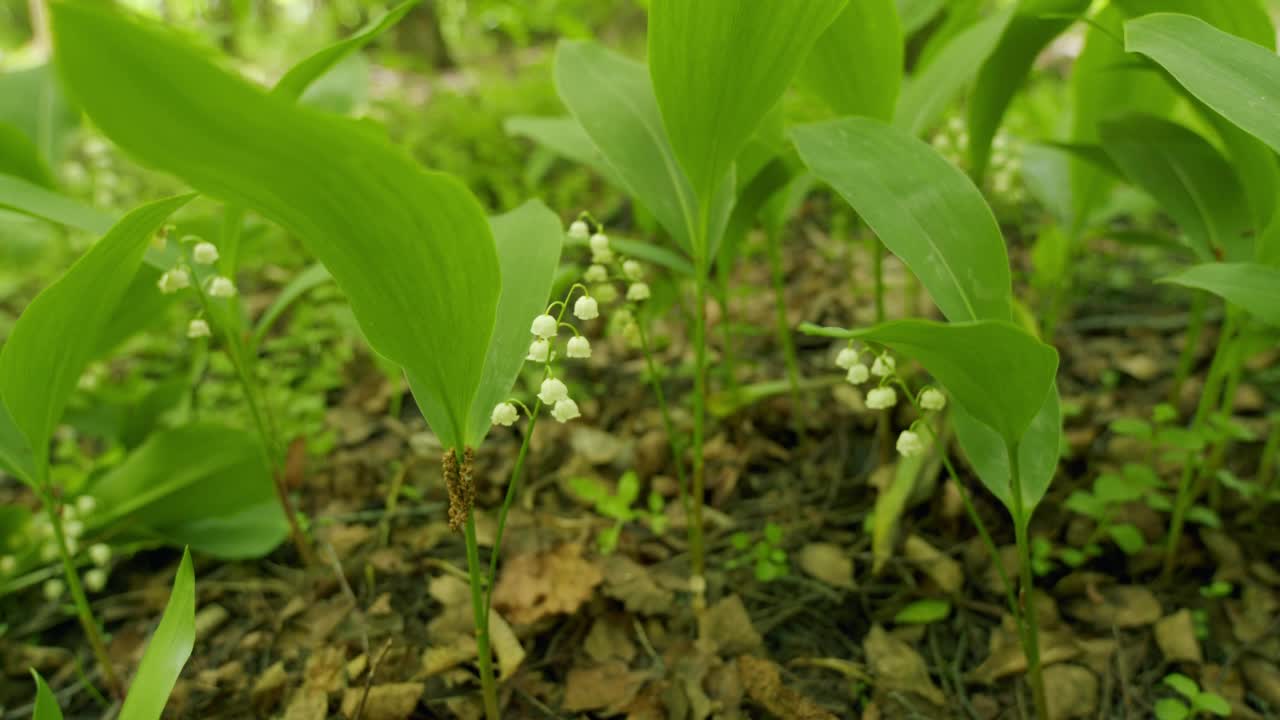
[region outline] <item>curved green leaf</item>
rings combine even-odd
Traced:
[[[983,64],[968,104],[968,149],[971,174],[979,184],[986,171],[992,141],[1015,94],[1028,75],[1036,58],[1047,45],[1074,21],[1059,16],[1079,14],[1088,8],[1091,0],[1020,0],[1014,16],[1006,27],[997,46]]]
[[[1274,150],[1280,152],[1280,61],[1274,51],[1216,28],[1203,20],[1186,15],[1156,13],[1125,22],[1125,46],[1128,51],[1143,54],[1161,66],[1195,97],[1226,118],[1263,141]]]
[[[1013,16],[1014,7],[997,12],[966,28],[950,40],[924,69],[906,81],[899,97],[893,124],[915,136],[922,135],[933,127],[964,88],[978,73],[986,60],[996,48]]]
[[[814,91],[838,115],[864,115],[887,121],[892,119],[902,79],[904,58],[904,43],[895,0],[859,0],[850,2],[819,38],[801,69],[798,78],[801,85]]]
[[[504,129],[507,134],[525,137],[570,160],[590,168],[611,184],[625,191],[629,189],[593,142],[591,138],[577,121],[572,116],[550,117],[516,116],[505,120]]]
[[[876,343],[917,361],[950,393],[956,403],[976,419],[995,430],[1010,446],[1017,443],[1040,410],[1053,384],[1058,364],[1057,351],[1009,322],[991,321],[940,323],[921,320],[902,320],[885,323],[866,329],[843,330],[804,325],[802,331],[823,336],[856,339]]]
[[[19,177],[0,174],[0,206],[66,226],[99,234],[105,233],[114,223],[114,219],[104,213],[58,193]]]
[[[67,100],[58,84],[53,68],[49,63],[0,75],[0,121],[15,126],[35,147],[37,156],[47,167],[56,167],[61,163],[73,134],[80,126],[80,114]]]
[[[16,423],[0,395],[0,470],[29,484],[36,484],[36,466],[30,442]]]
[[[1059,462],[1062,428],[1060,401],[1056,387],[1046,394],[1043,402],[1017,446],[1019,471],[1025,523],[1029,523],[1034,510],[1046,494]],[[966,457],[985,487],[1005,505],[1011,515],[1015,515],[1007,448],[1000,434],[958,405],[952,415],[957,437]]]
[[[384,138],[347,120],[295,105],[211,64],[203,55],[164,28],[82,0],[60,0],[51,4],[56,52],[67,85],[99,127],[120,146],[144,162],[177,175],[201,191],[236,205],[251,207],[295,234],[335,277],[372,347],[418,379],[417,391],[429,393],[445,412],[427,420],[447,447],[460,445],[489,342],[500,284],[498,262],[485,214],[471,193],[451,176],[425,171]]]
[[[816,176],[833,187],[862,216],[891,252],[901,258],[926,288],[943,314],[950,320],[1011,319],[1011,282],[1007,253],[995,218],[976,187],[964,174],[925,143],[896,128],[868,118],[849,118],[794,128],[791,134],[802,159]]]
[[[224,558],[262,557],[286,538],[289,528],[275,495],[275,485],[260,442],[249,432],[210,423],[196,423],[154,433],[119,465],[107,472],[91,488],[100,505],[93,524],[104,525],[125,521],[143,539],[157,538],[173,546],[189,546],[198,551]]]
[[[709,207],[733,161],[769,111],[774,107],[820,36],[844,8],[848,0],[807,0],[782,3],[751,0],[653,0],[650,5],[648,34],[649,60],[652,83],[668,136],[700,202]],[[695,248],[695,254],[705,257],[707,248]]]
[[[1280,268],[1254,263],[1206,263],[1191,267],[1159,281],[1208,291],[1243,309],[1261,321],[1274,326],[1280,326]]]
[[[34,670],[30,670],[37,688],[32,720],[63,720],[63,715],[57,702],[56,698],[39,673]]]
[[[899,16],[904,36],[909,37],[932,21],[945,6],[947,0],[896,0],[897,10]]]
[[[46,188],[53,188],[55,184],[53,176],[36,147],[24,133],[12,124],[0,121],[0,175],[12,175]]]
[[[495,405],[507,399],[523,365],[531,338],[530,325],[533,318],[545,311],[551,290],[552,281],[559,263],[565,232],[558,216],[539,201],[531,201],[512,211],[491,220],[504,281],[497,311],[494,332],[485,361],[481,383],[468,421],[466,444],[475,448],[483,440],[491,425],[490,415]]]
[[[1132,182],[1149,193],[1178,224],[1202,262],[1222,257],[1231,260],[1242,260],[1250,257],[1253,241],[1245,234],[1251,224],[1249,211],[1240,182],[1234,170],[1212,145],[1198,134],[1180,125],[1151,115],[1136,114],[1104,122],[1100,129],[1103,148]]]
[[[196,604],[194,571],[189,551],[185,551],[173,584],[170,597],[158,627],[148,643],[136,675],[118,716],[119,720],[159,720],[180,674],[194,647],[195,639],[195,608]]]
[[[297,101],[310,85],[350,54],[362,48],[401,20],[421,0],[405,0],[356,33],[340,41],[323,48],[294,66],[278,81],[273,90],[275,94]]]
[[[22,431],[34,453],[34,483],[43,484],[48,459],[45,451],[59,418],[86,365],[95,354],[98,339],[133,279],[154,233],[172,213],[190,201],[189,195],[154,202],[130,213],[89,249],[65,274],[41,293],[26,307],[0,353],[0,396],[7,406],[14,425]]]

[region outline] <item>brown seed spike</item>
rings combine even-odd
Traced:
[[[460,468],[454,451],[447,452],[442,459],[444,479],[449,498],[449,525],[452,530],[459,531],[463,528],[474,504],[475,494],[473,472],[474,450],[468,447],[464,452],[463,462]]]

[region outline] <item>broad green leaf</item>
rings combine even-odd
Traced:
[[[1062,419],[1059,397],[1055,387],[1048,393],[1017,448],[1017,457],[1024,512],[1024,523],[1029,523],[1033,511],[1045,495],[1056,470],[1060,455]],[[966,457],[985,487],[997,497],[1011,513],[1015,515],[1007,448],[1000,434],[970,414],[962,406],[956,406],[953,412],[953,420],[957,437]]]
[[[492,329],[500,282],[496,253],[483,210],[469,191],[451,176],[422,170],[405,152],[353,122],[298,106],[212,64],[204,55],[158,24],[123,15],[85,0],[59,0],[51,5],[58,64],[69,88],[95,122],[118,145],[148,164],[175,174],[200,191],[236,205],[253,208],[294,234],[334,274],[372,348],[417,379],[417,389],[445,410],[445,417],[428,418],[433,430],[448,448],[460,445]]]
[[[30,443],[11,415],[1,396],[0,399],[0,469],[18,479],[33,485],[37,482],[35,461]]]
[[[1280,60],[1272,50],[1218,29],[1203,20],[1186,15],[1156,13],[1125,22],[1125,49],[1147,56],[1162,67],[1195,97],[1226,118],[1263,141],[1274,150],[1280,151]]]
[[[1162,698],[1156,702],[1154,709],[1157,720],[1185,720],[1191,717],[1191,712],[1183,702],[1173,698]]]
[[[850,2],[819,38],[801,69],[798,78],[802,85],[814,91],[838,115],[865,115],[889,122],[892,118],[902,79],[904,58],[904,43],[895,0],[857,0]]]
[[[155,202],[131,212],[85,253],[63,276],[38,295],[25,309],[0,353],[0,394],[16,426],[22,431],[34,453],[34,483],[43,483],[48,462],[46,448],[61,414],[87,363],[94,356],[100,336],[130,284],[153,235],[170,215],[189,201],[190,195]]]
[[[996,48],[1012,18],[1014,7],[997,12],[965,29],[950,40],[924,69],[906,81],[898,100],[893,124],[915,136],[924,134],[937,124],[948,108],[979,72],[986,60]]]
[[[670,144],[645,66],[594,43],[579,41],[561,41],[556,53],[554,75],[559,96],[626,189],[650,210],[681,247],[690,252],[697,217],[697,200]]]
[[[150,639],[134,679],[118,716],[119,720],[159,720],[180,674],[194,647],[195,639],[195,609],[196,603],[194,571],[189,551],[185,551],[173,584],[170,597],[157,629]]]
[[[1030,72],[1036,58],[1046,46],[1073,22],[1061,15],[1077,15],[1088,8],[1091,0],[1020,0],[994,51],[985,60],[968,103],[968,150],[971,175],[980,183],[986,171],[992,141],[1015,94]]]
[[[1011,319],[1011,280],[1006,250],[995,218],[972,181],[928,145],[900,130],[868,118],[846,118],[824,123],[796,127],[791,134],[802,159],[817,177],[831,185],[875,231],[888,249],[902,259],[923,284],[945,316],[950,320]]]
[[[842,11],[848,0],[802,0],[783,3],[752,0],[652,0],[649,13],[648,54],[652,84],[668,136],[705,214],[709,209],[720,185],[748,139],[777,102],[823,32]],[[709,248],[695,248],[695,256],[707,257]]]
[[[1244,260],[1251,256],[1253,241],[1245,235],[1251,223],[1244,192],[1232,167],[1204,138],[1180,125],[1151,115],[1135,114],[1104,122],[1100,129],[1103,148],[1132,182],[1149,193],[1178,224],[1201,262],[1215,259]]]
[[[273,93],[297,101],[308,87],[347,56],[359,50],[397,23],[410,10],[421,0],[405,0],[356,33],[340,41],[323,48],[290,69],[275,85]]]
[[[951,614],[951,603],[941,599],[924,599],[912,603],[898,612],[894,618],[895,624],[909,624],[922,625],[935,623],[945,619]]]
[[[1280,326],[1280,268],[1254,263],[1215,263],[1211,262],[1194,266],[1159,281],[1208,291],[1243,309],[1258,319],[1272,326]]]
[[[932,21],[945,6],[947,0],[896,0],[897,10],[900,20],[904,37],[909,37]]]
[[[607,181],[623,190],[630,190],[629,186],[623,181],[580,124],[572,116],[550,117],[517,116],[506,120],[504,127],[506,134],[525,137],[570,160],[590,168]]]
[[[39,673],[34,670],[30,670],[37,688],[32,720],[63,720],[63,715],[54,695]]]
[[[899,543],[901,522],[911,500],[930,495],[942,463],[934,451],[935,440],[933,433],[925,433],[921,438],[925,446],[923,453],[898,458],[893,470],[893,477],[887,488],[878,488],[873,513],[874,520],[871,535],[873,562],[872,573],[879,577],[889,561],[895,557]]]
[[[53,188],[55,184],[52,174],[44,161],[40,156],[37,148],[25,134],[15,126],[9,123],[0,121],[0,175],[9,175],[17,177],[46,188]]]
[[[143,539],[158,539],[175,546],[189,546],[198,551],[225,558],[261,557],[271,551],[287,536],[288,526],[277,501],[271,471],[258,438],[245,431],[210,423],[195,423],[153,434],[147,441],[92,486],[92,494],[100,501],[94,524],[123,522]]]
[[[0,206],[59,224],[99,234],[106,232],[115,221],[110,216],[51,190],[15,176],[0,174]]]
[[[806,333],[873,342],[919,362],[951,395],[956,403],[978,420],[996,431],[1011,446],[1019,441],[1043,405],[1052,387],[1058,364],[1057,351],[1007,321],[991,321],[940,323],[921,320],[899,320],[863,329],[843,330],[804,325],[800,328]]]
[[[1251,226],[1258,233],[1264,230],[1276,215],[1277,204],[1280,200],[1280,167],[1275,154],[1260,140],[1232,123],[1201,103],[1196,102],[1197,107],[1214,128],[1221,139],[1228,159],[1238,175],[1246,195],[1253,222]]]
[[[491,223],[504,280],[497,310],[494,331],[484,363],[482,378],[466,429],[466,446],[480,446],[491,425],[490,416],[494,406],[508,398],[528,352],[531,319],[545,311],[561,253],[565,232],[558,216],[539,201],[530,201],[515,210],[492,219]]]
[[[38,156],[47,167],[57,167],[62,160],[72,135],[80,126],[79,112],[68,103],[59,86],[52,66],[46,64],[0,75],[0,121],[14,126],[23,133],[34,146]]]
[[[1196,695],[1192,702],[1194,708],[1201,711],[1210,713],[1219,717],[1229,717],[1232,713],[1232,705],[1223,697],[1215,693],[1206,691]]]

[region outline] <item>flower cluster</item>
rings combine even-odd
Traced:
[[[583,275],[584,282],[592,285],[592,293],[606,302],[612,302],[617,296],[617,290],[610,282],[619,279],[627,283],[625,298],[628,303],[639,303],[650,299],[650,288],[645,279],[644,266],[637,260],[626,258],[615,252],[601,226],[597,225],[593,233],[589,224],[592,220],[586,214],[573,222],[568,232],[571,239],[587,240],[591,253],[591,263]]]
[[[85,495],[61,507],[59,520],[66,549],[70,556],[75,557],[81,551],[81,541],[86,529],[85,521],[96,511],[97,503],[93,497]],[[84,574],[85,586],[92,592],[102,591],[108,579],[107,569],[112,557],[111,547],[102,543],[96,543],[87,547],[86,552],[94,566]],[[41,562],[52,563],[59,559],[60,553],[56,531],[51,521],[43,516],[37,516],[32,520],[31,533],[39,543],[37,554]],[[43,589],[47,599],[56,600],[65,592],[65,585],[62,580],[54,578],[45,582]],[[11,576],[19,570],[18,558],[12,555],[0,556],[0,576]]]
[[[873,377],[878,379],[876,386],[868,390],[865,397],[866,407],[873,410],[883,410],[895,407],[898,401],[898,392],[893,385],[899,386],[919,413],[935,412],[944,409],[947,402],[946,395],[935,387],[926,387],[914,396],[903,379],[898,375],[895,357],[885,352],[877,354],[857,349],[851,343],[839,352],[835,361],[837,366],[846,371],[846,381],[856,386],[866,383]],[[899,435],[896,444],[897,452],[906,457],[918,455],[924,451],[925,445],[916,429],[917,421]],[[869,368],[863,359],[864,351],[874,355]]]
[[[1022,164],[1020,146],[1004,131],[1000,129],[992,139],[988,164],[989,189],[993,196],[1012,204],[1020,203],[1024,198],[1024,189],[1020,183]],[[956,166],[968,170],[969,161],[968,154],[969,138],[964,121],[958,117],[954,117],[933,136],[932,145],[939,153]]]
[[[159,290],[165,294],[172,294],[193,287],[194,266],[213,267],[221,258],[217,246],[194,235],[187,235],[180,242],[185,251],[189,248],[190,264],[184,259],[162,274],[157,283]],[[209,298],[224,299],[233,297],[238,293],[234,282],[226,276],[211,274],[198,288],[201,293],[201,305]],[[211,337],[209,322],[200,315],[189,321],[186,332],[187,337],[194,340]],[[171,226],[165,226],[156,241],[163,247]]]

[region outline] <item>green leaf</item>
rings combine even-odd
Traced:
[[[46,64],[0,75],[0,121],[16,127],[35,147],[37,156],[47,167],[57,167],[61,162],[73,134],[80,126],[79,112],[68,103],[59,86],[52,65]]]
[[[1221,257],[1231,260],[1249,259],[1253,241],[1245,235],[1250,224],[1250,211],[1238,177],[1232,167],[1204,138],[1180,125],[1151,115],[1135,114],[1101,123],[1100,132],[1104,149],[1132,182],[1149,193],[1176,222],[1186,235],[1194,252],[1205,262]]]
[[[554,75],[559,96],[630,194],[640,200],[686,252],[690,250],[695,227],[697,202],[689,182],[680,167],[662,124],[662,118],[645,66],[593,43],[580,41],[561,41],[556,52]]]
[[[946,0],[896,0],[897,9],[900,19],[904,36],[909,37],[929,23],[936,17],[946,4]]]
[[[575,477],[570,479],[569,484],[570,490],[581,499],[592,504],[597,504],[602,500],[610,496],[604,484],[594,478],[586,477]]]
[[[1222,528],[1222,521],[1218,514],[1212,509],[1203,505],[1196,505],[1187,510],[1186,515],[1187,522],[1192,522],[1216,529]]]
[[[248,432],[210,423],[195,423],[155,433],[123,462],[103,475],[91,488],[100,505],[93,522],[98,526],[125,521],[143,539],[155,538],[176,546],[189,546],[198,551],[224,558],[262,557],[286,538],[289,529],[276,497],[271,471],[259,440]]]
[[[1189,699],[1193,699],[1201,693],[1198,684],[1192,679],[1180,673],[1170,673],[1163,678],[1162,683]]]
[[[1011,284],[1008,258],[1003,240],[993,214],[972,182],[928,145],[898,129],[868,118],[848,118],[794,128],[791,135],[803,160],[817,177],[831,185],[866,221],[889,250],[902,259],[924,285],[943,314],[952,321],[1011,318]]]
[[[18,177],[0,174],[0,206],[66,226],[99,234],[105,233],[114,223],[113,218],[77,201]]]
[[[1106,527],[1110,537],[1123,552],[1130,555],[1137,553],[1146,547],[1145,539],[1140,531],[1134,526],[1130,524],[1119,524]]]
[[[30,442],[16,423],[0,395],[0,469],[29,484],[36,485],[36,465]]]
[[[301,107],[286,98],[272,95],[209,62],[204,55],[158,24],[123,15],[85,0],[60,0],[51,4],[56,52],[66,84],[101,130],[142,162],[177,175],[202,192],[256,210],[297,236],[334,275],[374,351],[405,368],[421,404],[444,408],[428,422],[446,447],[460,446],[488,347],[500,286],[498,261],[484,212],[470,192],[451,176],[425,171],[382,136],[348,120]]]
[[[421,0],[405,0],[356,33],[340,41],[323,48],[294,66],[277,83],[272,92],[282,97],[297,101],[309,86],[346,57],[362,48],[398,22],[410,10]]]
[[[907,80],[899,97],[895,115],[894,125],[915,136],[921,136],[937,124],[949,107],[979,72],[987,58],[994,52],[1013,16],[1014,7],[997,12],[970,26],[952,38],[923,70]]]
[[[798,78],[799,83],[815,92],[838,115],[865,115],[888,122],[892,119],[901,83],[904,58],[903,38],[895,0],[859,0],[850,2],[819,38],[801,69]]]
[[[652,83],[667,133],[706,215],[731,165],[761,122],[778,101],[822,33],[843,10],[848,0],[811,0],[784,3],[749,0],[652,0],[649,13],[648,54]],[[708,257],[710,248],[694,248],[695,257]]]
[[[996,47],[984,61],[968,103],[968,150],[971,176],[980,182],[986,171],[992,141],[1015,94],[1030,72],[1035,60],[1046,46],[1074,21],[1059,16],[1079,14],[1088,8],[1091,0],[1020,0]]]
[[[930,487],[929,482],[936,477],[940,464],[934,452],[935,437],[931,432],[921,436],[925,452],[899,458],[893,469],[893,477],[889,485],[878,490],[873,511],[874,522],[871,532],[873,563],[872,573],[878,576],[897,551],[900,523],[911,499],[921,493],[922,488]]]
[[[279,317],[295,302],[311,290],[332,281],[332,275],[321,263],[315,263],[299,273],[282,288],[272,303],[259,319],[253,331],[251,344],[255,347],[260,346],[266,335]]]
[[[1125,23],[1125,46],[1128,51],[1145,55],[1165,69],[1194,96],[1235,124],[1262,140],[1274,150],[1280,151],[1280,115],[1276,112],[1280,99],[1280,59],[1275,52],[1250,41],[1215,28],[1203,20],[1191,16],[1157,12]]]
[[[32,668],[31,672],[36,686],[36,695],[32,720],[63,720],[63,715],[57,702],[56,698],[39,673]]]
[[[170,597],[157,629],[148,643],[134,680],[120,711],[119,720],[159,720],[180,673],[193,649],[195,641],[195,578],[189,551],[185,551],[175,578]]]
[[[590,168],[611,184],[623,190],[629,190],[628,186],[609,163],[579,122],[571,116],[551,117],[516,116],[506,119],[503,130],[509,135],[525,137],[574,162]]]
[[[0,174],[14,176],[46,188],[55,188],[55,182],[51,172],[41,157],[37,148],[25,134],[15,126],[6,122],[0,122]]]
[[[1171,698],[1165,698],[1158,701],[1154,707],[1157,720],[1185,720],[1190,717],[1190,710],[1181,701]]]
[[[1259,320],[1273,326],[1280,326],[1280,268],[1253,263],[1206,263],[1194,266],[1158,281],[1208,291],[1245,310]]]
[[[895,616],[893,621],[897,624],[907,624],[922,625],[931,624],[943,620],[949,616],[951,611],[951,605],[949,601],[938,599],[924,599],[912,603],[901,610]]]
[[[1057,351],[1007,321],[984,321],[965,323],[941,323],[919,320],[900,320],[858,330],[841,330],[802,325],[802,332],[830,337],[857,339],[876,343],[917,361],[945,388],[955,401],[977,420],[994,429],[1011,446],[1019,441],[1041,408],[1052,387],[1058,364]]]
[[[45,449],[82,372],[97,350],[97,340],[125,293],[153,235],[170,214],[190,201],[190,195],[155,202],[131,212],[85,253],[65,274],[33,299],[19,319],[0,353],[0,397],[8,408],[13,424],[23,432],[34,455],[32,483],[43,483],[48,462]]]
[[[1192,702],[1193,707],[1198,710],[1222,717],[1229,717],[1232,713],[1232,706],[1226,699],[1216,693],[1208,692],[1202,692],[1195,697]]]
[[[1060,454],[1062,420],[1058,394],[1056,387],[1048,393],[1016,450],[1024,513],[1024,523],[1029,523],[1033,511],[1044,497],[1056,470]],[[957,405],[953,411],[953,421],[958,439],[966,457],[985,487],[995,495],[1012,514],[1014,509],[1008,453],[1001,435],[995,430],[969,414],[964,407]]]
[[[1124,476],[1109,473],[1099,476],[1094,483],[1094,494],[1102,503],[1107,504],[1132,502],[1139,499],[1144,495],[1147,488],[1143,484],[1135,482]]]

